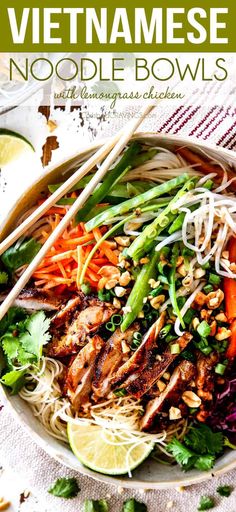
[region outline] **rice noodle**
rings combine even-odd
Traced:
[[[31,408],[34,414],[50,435],[64,442],[68,443],[67,431],[67,425],[69,422],[80,425],[99,425],[102,430],[101,435],[108,444],[120,446],[131,445],[126,456],[127,471],[129,470],[132,451],[140,444],[150,444],[150,448],[155,443],[164,451],[169,439],[174,435],[181,435],[182,430],[186,431],[186,422],[181,421],[167,429],[155,434],[146,433],[139,430],[139,422],[143,412],[143,407],[140,400],[137,400],[131,397],[114,397],[96,405],[90,406],[90,417],[80,417],[73,409],[68,399],[62,397],[59,379],[63,377],[64,371],[64,367],[62,363],[54,359],[46,357],[42,357],[40,370],[37,374],[35,368],[29,371],[26,384],[21,390],[19,394],[23,400],[27,402]]]
[[[180,312],[182,317],[183,318],[186,313],[195,299],[195,298],[197,295],[201,290],[205,284],[205,281],[203,281],[196,287],[192,294],[188,298]],[[175,322],[174,328],[176,333],[178,336],[182,336],[183,335],[183,331],[180,330],[180,321],[178,317]]]

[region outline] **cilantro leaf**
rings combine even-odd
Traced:
[[[13,359],[16,359],[17,357],[20,346],[19,339],[16,337],[14,337],[10,334],[6,333],[6,334],[2,339],[2,346],[5,356],[6,354],[7,359],[9,362]]]
[[[0,275],[0,285],[5,284],[7,284],[8,280],[8,274],[6,272],[2,272],[1,270]]]
[[[215,459],[214,455],[206,454],[204,455],[200,455],[196,460],[194,463],[194,467],[199,470],[204,471],[210,470],[213,466],[215,461]]]
[[[26,331],[20,338],[21,344],[25,351],[35,355],[39,359],[42,354],[42,349],[43,345],[47,343],[50,339],[50,335],[48,331],[50,323],[50,319],[46,318],[46,317],[43,311],[38,311],[27,320],[25,327]]]
[[[195,461],[196,457],[196,456],[192,451],[179,441],[175,438],[174,438],[167,444],[167,449],[173,456],[180,465],[184,467],[188,466],[187,467],[186,469],[190,469],[193,465]]]
[[[0,336],[4,335],[9,327],[14,324],[21,320],[26,318],[26,314],[22,308],[16,307],[9,308],[9,309],[7,313],[0,322]]]
[[[199,505],[198,507],[198,511],[201,511],[208,510],[214,507],[215,506],[215,502],[213,498],[208,496],[202,496],[200,499]]]
[[[185,444],[189,446],[195,451],[200,454],[204,454],[208,453],[213,455],[217,454],[221,452],[223,448],[223,434],[220,432],[215,433],[206,425],[202,424],[195,427],[191,427],[188,433],[184,438]]]
[[[229,497],[232,492],[232,487],[231,487],[227,485],[225,485],[217,487],[217,491],[220,495],[221,496],[225,497]]]
[[[174,437],[167,446],[168,451],[171,453],[178,463],[182,466],[185,471],[194,468],[204,471],[209,470],[213,467],[216,455],[222,451],[224,442],[224,438],[221,432],[214,433],[207,425],[198,424],[199,425],[191,427],[181,442]]]
[[[41,244],[36,241],[32,238],[25,241],[19,245],[19,241],[8,249],[2,254],[1,259],[6,269],[12,272],[14,271],[23,265],[30,263],[36,255],[41,248]]]
[[[147,506],[143,503],[137,501],[133,498],[128,500],[123,504],[122,512],[147,512]]]
[[[48,493],[49,493],[57,497],[60,497],[68,499],[72,498],[76,496],[80,490],[76,479],[74,478],[60,478],[56,480],[56,481],[48,491]]]
[[[6,386],[11,388],[11,394],[15,395],[16,394],[17,394],[24,385],[25,383],[25,370],[14,370],[9,372],[2,376],[1,381]]]
[[[84,503],[84,512],[108,512],[108,505],[105,499],[98,500],[94,500],[86,499]]]

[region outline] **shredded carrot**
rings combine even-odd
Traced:
[[[117,266],[118,263],[118,259],[116,254],[108,247],[107,246],[106,242],[104,242],[101,244],[101,248],[102,248],[104,253],[110,262]],[[98,241],[103,237],[99,228],[95,228],[94,230],[93,228],[93,234],[96,241]]]
[[[42,288],[44,290],[55,289],[55,293],[60,293],[60,290],[68,287],[72,290],[80,289],[80,278],[83,267],[92,249],[101,238],[108,228],[104,226],[95,229],[90,233],[86,232],[84,223],[82,222],[75,226],[72,221],[63,233],[54,244],[34,273],[35,285]],[[99,273],[102,266],[107,265],[117,265],[118,259],[115,252],[116,244],[111,241],[104,241],[95,253],[88,266],[85,273],[85,280],[90,284],[92,288],[98,289],[101,282],[101,277]],[[65,214],[68,208],[54,206],[47,212],[48,230],[44,229],[40,234],[42,243],[46,241],[51,232],[56,228]],[[76,193],[72,193],[70,197],[77,197]]]

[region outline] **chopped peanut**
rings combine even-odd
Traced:
[[[207,296],[203,293],[201,291],[196,295],[195,300],[194,302],[199,306],[203,306],[205,304]]]
[[[188,391],[188,390],[184,392],[182,396],[182,400],[185,402],[188,407],[193,408],[198,408],[201,404],[201,400],[199,396],[195,393],[192,391]]]
[[[169,380],[170,378],[170,373],[169,372],[165,372],[163,375],[163,377],[165,380]]]
[[[214,309],[218,308],[224,299],[224,294],[222,290],[218,289],[217,291],[211,292],[207,295],[206,299],[207,305],[209,309]]]
[[[231,330],[228,329],[224,327],[219,327],[216,336],[215,334],[215,338],[219,341],[222,341],[229,338],[231,335]]]
[[[124,247],[128,247],[130,244],[130,238],[127,236],[119,236],[114,238],[118,245],[122,246],[122,248]]]
[[[127,290],[123,287],[119,286],[115,286],[114,290],[117,297],[123,297],[125,295],[126,291]]]
[[[157,386],[160,392],[164,391],[165,387],[166,389],[166,384],[161,380],[160,380],[157,382]]]
[[[150,286],[153,290],[154,289],[160,285],[160,281],[155,281],[152,277],[150,280],[149,278],[148,284],[150,284]]]
[[[131,276],[129,272],[127,271],[126,271],[120,275],[119,282],[121,286],[125,286],[128,285],[131,279]]]
[[[227,322],[227,318],[224,312],[221,312],[215,316],[215,319],[220,322]]]
[[[121,302],[115,297],[114,296],[113,303],[114,307],[118,308],[116,309],[121,309]]]
[[[160,308],[161,304],[165,301],[165,295],[160,295],[158,296],[153,298],[150,302],[151,306],[155,309],[156,309],[156,310]]]
[[[203,309],[200,311],[200,315],[201,319],[206,321],[207,322],[209,321],[212,314],[212,310],[209,310]]]
[[[192,320],[192,325],[195,331],[197,328],[200,323],[199,319],[196,317]]]
[[[211,324],[210,325],[211,329],[210,334],[210,336],[215,336],[217,328],[217,324],[216,320],[213,320]]]
[[[194,273],[194,277],[195,279],[199,279],[203,277],[206,273],[206,271],[205,270],[201,268],[197,268]]]
[[[184,260],[183,256],[179,256],[177,259],[176,265],[177,269],[184,261]]]
[[[140,259],[140,263],[144,265],[145,264],[149,263],[150,259],[149,261],[149,258],[145,257]]]
[[[187,271],[184,264],[181,264],[178,268],[178,272],[182,277],[186,277],[187,275]]]
[[[103,277],[105,277],[119,280],[120,276],[120,271],[115,266],[111,265],[105,265],[99,269],[98,274],[102,276]]]
[[[171,406],[173,407],[170,407],[169,412],[169,419],[172,420],[176,420],[181,418],[182,417],[181,410],[179,408],[175,407]]]
[[[115,287],[117,283],[117,280],[115,279],[111,279],[107,281],[105,285],[105,287],[108,291],[109,290]]]
[[[223,251],[222,253],[222,257],[225,259],[229,259],[229,251]]]

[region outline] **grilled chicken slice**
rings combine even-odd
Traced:
[[[56,330],[70,321],[77,310],[81,310],[83,303],[83,298],[80,293],[79,295],[69,300],[63,308],[52,318],[50,328],[52,333],[54,330],[56,333]]]
[[[104,346],[104,342],[100,336],[95,335],[80,351],[74,360],[68,371],[66,382],[67,394],[75,410],[78,411],[82,408],[85,413],[90,404],[90,395],[92,387],[92,383],[94,375],[96,359],[101,350]]]
[[[147,333],[138,349],[134,353],[130,359],[123,365],[122,365],[113,378],[111,384],[113,390],[118,387],[125,382],[131,375],[131,379],[135,372],[140,372],[141,368],[145,367],[148,364],[155,358],[154,354],[157,348],[157,339],[160,331],[163,327],[165,322],[165,313],[162,313],[156,322],[152,325]]]
[[[51,311],[57,311],[61,306],[64,300],[60,296],[56,297],[49,292],[43,291],[36,288],[30,289],[23,289],[19,296],[15,300],[13,305],[22,308],[31,312],[40,310]],[[0,294],[0,303],[4,301],[7,295],[7,292]]]
[[[119,327],[108,340],[102,350],[96,363],[95,378],[93,385],[93,389],[94,393],[93,397],[96,401],[99,398],[107,396],[111,389],[111,380],[114,374],[122,364],[126,361],[130,354],[130,344],[132,343],[134,331],[135,332],[139,330],[139,324],[134,324],[123,333],[122,333]]]
[[[197,374],[196,385],[198,390],[198,394],[200,398],[207,401],[211,401],[213,397],[212,393],[214,389],[214,383],[215,379],[214,368],[218,361],[218,356],[216,352],[212,352],[209,356],[206,356],[201,353],[198,354],[197,363]]]
[[[70,305],[73,310],[73,312],[71,316],[67,310],[65,323],[58,328],[55,328],[55,321],[52,325],[51,334],[52,332],[52,340],[47,347],[47,352],[49,356],[56,357],[62,357],[76,353],[85,343],[87,336],[95,332],[105,323],[106,323],[117,310],[111,304],[100,301],[94,298],[87,298],[82,303],[78,302],[77,306],[80,310],[74,308],[75,303]]]
[[[177,358],[179,354],[171,354],[170,346],[160,355],[156,356],[155,351],[147,361],[122,384],[122,388],[124,387],[128,395],[131,395],[137,398],[140,398],[151,389],[155,382],[160,379],[165,372],[173,361]],[[188,333],[184,333],[181,337],[176,340],[180,347],[180,351],[184,350],[192,338],[192,335]]]
[[[155,420],[157,415],[162,411],[164,407],[170,407],[171,404],[177,404],[180,398],[182,393],[186,388],[187,384],[194,378],[196,370],[194,364],[189,361],[183,360],[177,367],[174,371],[168,384],[163,392],[159,396],[149,402],[147,406],[145,414],[141,421],[140,428],[145,431],[150,430]]]

